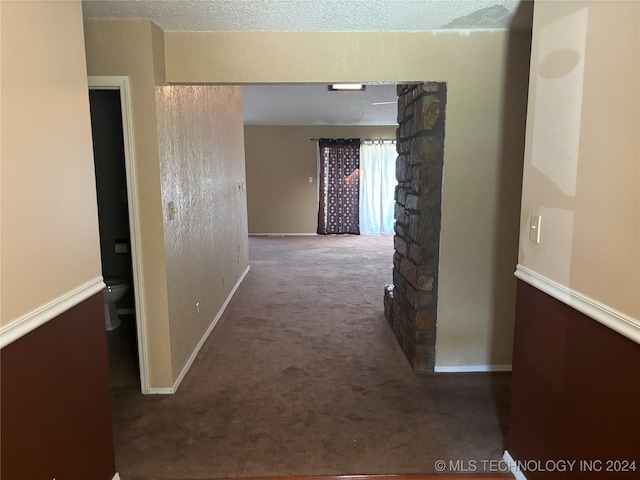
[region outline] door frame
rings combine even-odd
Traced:
[[[139,214],[138,205],[138,186],[137,188],[131,108],[129,76],[88,76],[88,84],[89,90],[118,90],[120,94],[124,147],[125,167],[127,187],[127,197],[129,213],[130,242],[131,248],[137,334],[138,355],[141,387],[141,393],[150,394],[147,347],[146,324],[144,294],[142,278],[142,269]]]

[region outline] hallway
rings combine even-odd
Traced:
[[[136,388],[112,388],[116,463],[122,479],[178,479],[308,475],[434,473],[435,460],[481,461],[501,458],[508,411],[510,374],[441,374],[418,376],[411,370],[383,315],[383,286],[392,282],[393,236],[250,237],[250,271],[176,393],[170,396],[141,396]]]

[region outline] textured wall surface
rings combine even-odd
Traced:
[[[224,86],[163,86],[156,88],[163,204],[165,208],[164,227],[172,359],[174,381],[248,264],[247,210],[241,87]],[[176,213],[170,219],[168,206],[171,201],[175,207]]]

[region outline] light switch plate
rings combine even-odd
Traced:
[[[533,242],[538,244],[540,243],[541,215],[533,215],[533,213],[530,217],[529,234],[529,239]]]

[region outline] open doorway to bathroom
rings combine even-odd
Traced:
[[[123,124],[122,91],[118,88],[90,88],[89,93],[91,116],[101,250],[102,272],[106,286],[104,291],[105,311],[105,326],[108,347],[110,382],[110,387],[141,386],[141,372],[138,352],[139,342],[136,301],[135,262],[132,245],[130,208],[132,204],[128,183],[126,132]]]

